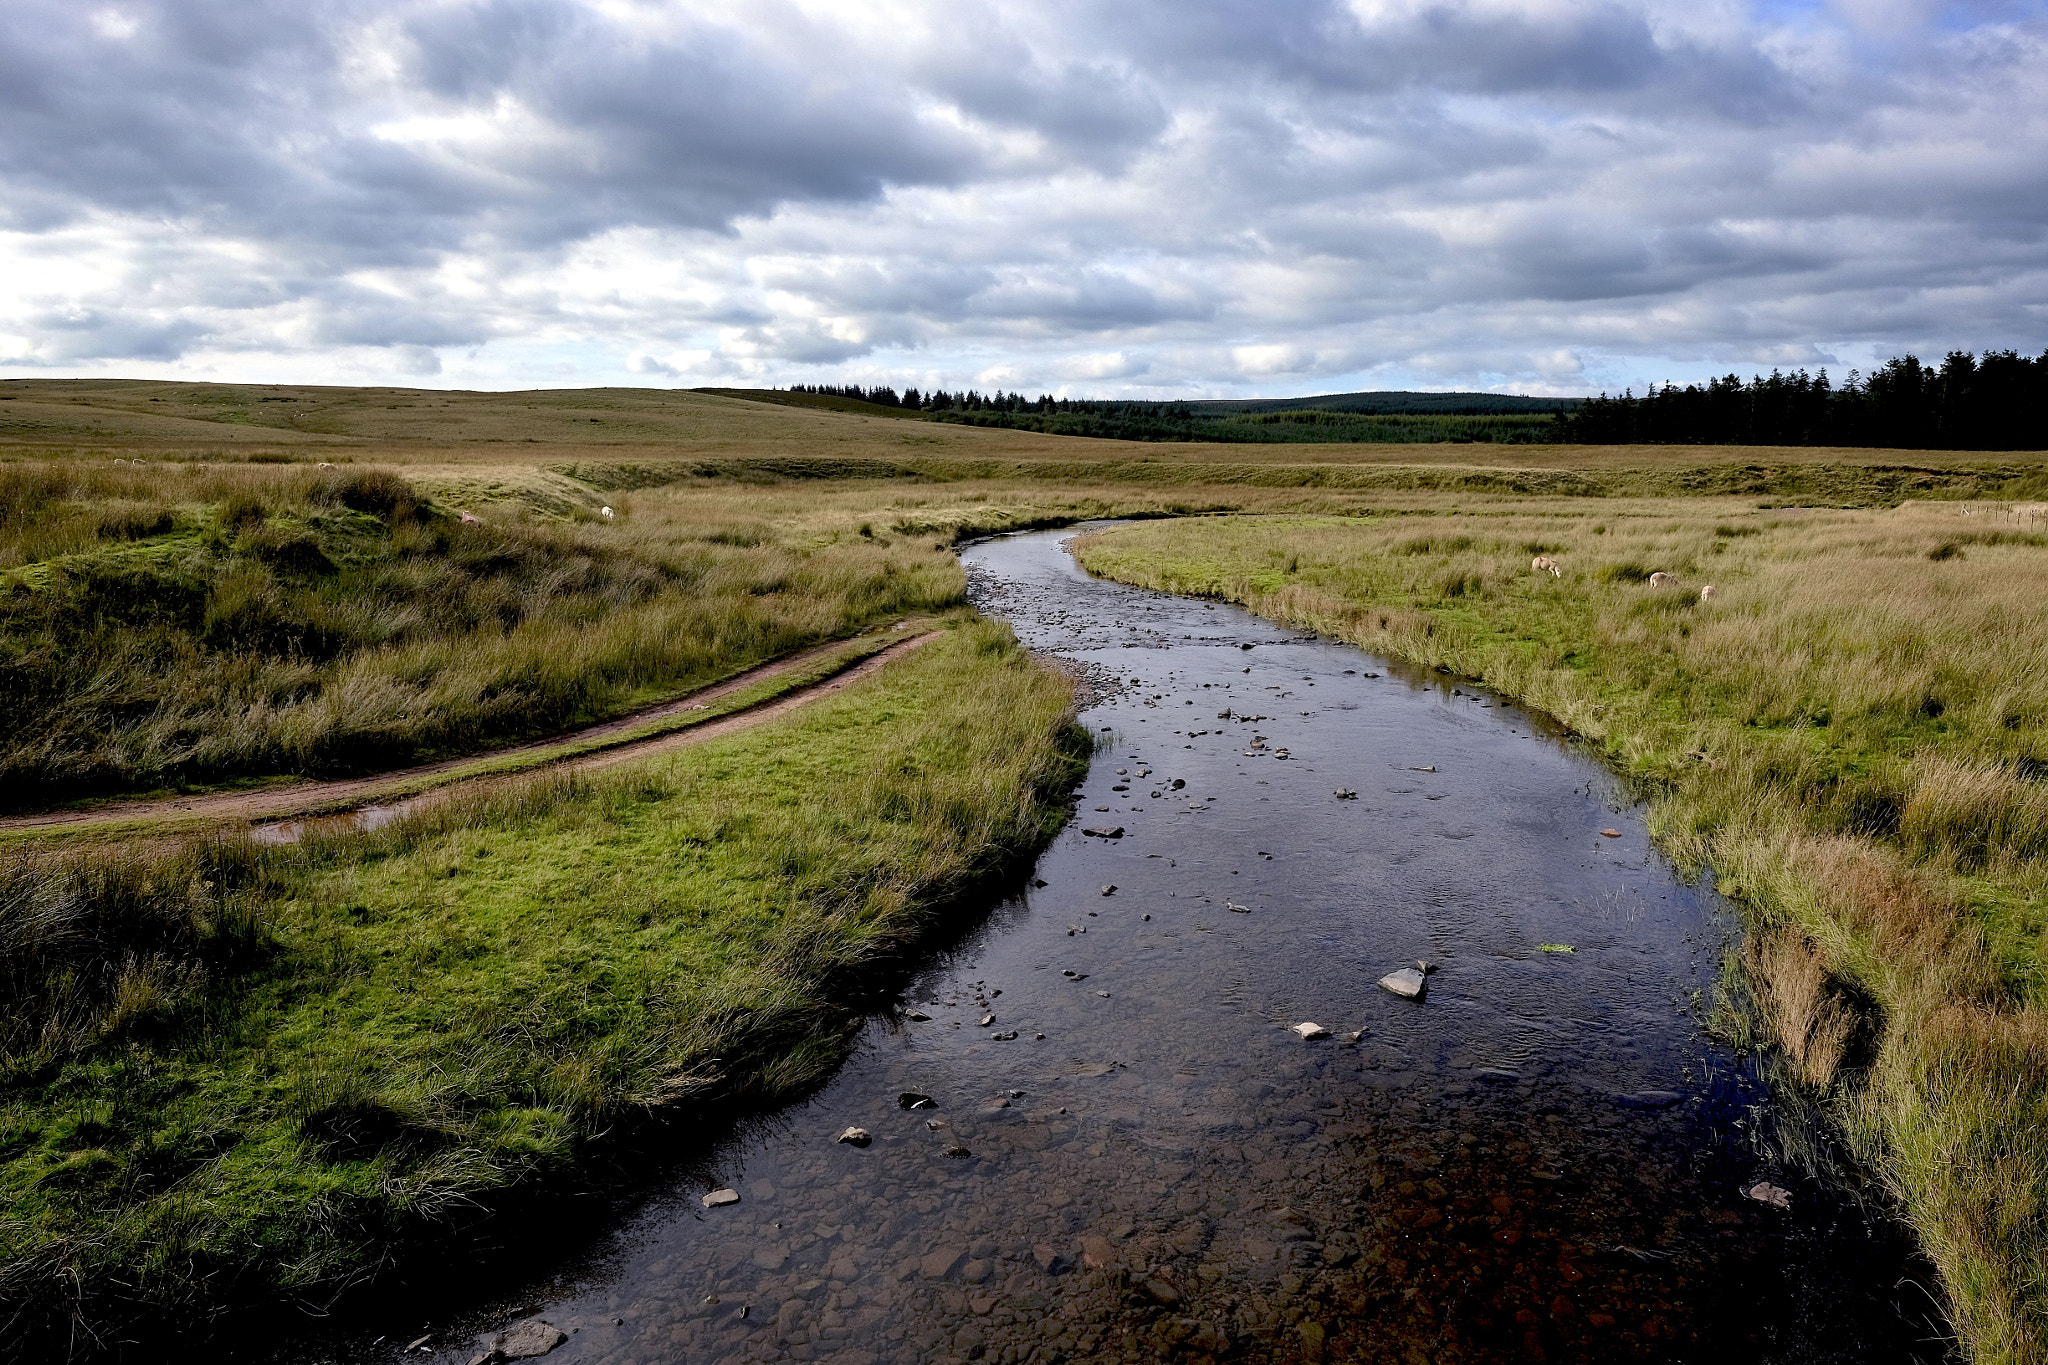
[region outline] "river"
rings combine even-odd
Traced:
[[[1097,698],[1082,717],[1102,743],[1067,827],[1023,888],[914,981],[899,1012],[874,1019],[839,1075],[811,1100],[733,1134],[595,1245],[459,1319],[416,1323],[430,1339],[404,1359],[462,1365],[510,1323],[543,1320],[569,1335],[549,1365],[650,1365],[654,1362],[1200,1360],[1874,1362],[1942,1359],[1925,1269],[1885,1219],[1777,1157],[1772,1102],[1746,1063],[1701,1030],[1733,923],[1711,892],[1676,876],[1607,772],[1539,720],[1457,679],[1403,669],[1339,643],[1303,638],[1242,611],[1089,579],[1067,554],[1071,529],[985,541],[964,551],[976,604],[1088,676]],[[1420,1003],[1381,990],[1380,976],[1422,960],[1432,967]],[[414,1322],[342,1355],[390,1362]],[[1759,1181],[1790,1193],[1789,1209],[1750,1196]],[[851,1125],[872,1134],[865,1148],[834,1140]],[[705,1208],[701,1194],[735,1190],[739,1202]]]

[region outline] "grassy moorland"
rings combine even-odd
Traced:
[[[1947,1285],[1960,1338],[1976,1362],[2032,1362],[2048,1355],[2048,797],[2048,609],[2048,508],[1951,502],[1857,509],[1759,507],[1753,500],[1411,502],[1408,510],[1347,519],[1266,517],[1138,526],[1089,538],[1079,553],[1091,571],[1147,586],[1243,602],[1259,612],[1476,679],[1562,719],[1654,792],[1653,825],[1673,852],[1716,870],[1753,916],[1748,961],[1762,1015],[1801,1082],[1822,1093],[1871,1167],[1886,1177]],[[1531,568],[1537,554],[1557,560],[1562,576]]]
[[[1561,715],[1662,791],[1656,817],[1677,850],[1713,862],[1759,909],[1753,963],[1787,1051],[1903,1192],[1980,1360],[2022,1360],[2041,1340],[2040,879],[2038,606],[2027,596],[2042,531],[1954,500],[2041,496],[2048,482],[2038,458],[1814,449],[1513,446],[1275,446],[1114,443],[665,390],[502,394],[80,381],[0,383],[0,683],[0,797],[13,810],[150,788],[241,784],[471,755],[676,696],[770,658],[915,613],[940,613],[954,628],[841,696],[765,728],[581,782],[532,776],[436,806],[387,831],[265,851],[158,823],[110,838],[24,837],[0,855],[0,1296],[13,1356],[201,1316],[224,1303],[350,1283],[522,1192],[589,1180],[635,1119],[708,1123],[726,1100],[792,1094],[831,1066],[880,963],[904,954],[969,885],[1040,842],[1081,759],[1063,684],[966,611],[952,543],[968,534],[1103,516],[1273,515],[1121,532],[1090,549],[1099,568],[1224,595],[1479,676]],[[1713,603],[1635,583],[1650,567],[1717,582]],[[1567,565],[1560,581],[1525,572],[1539,548]]]

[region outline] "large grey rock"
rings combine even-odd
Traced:
[[[867,1147],[872,1141],[871,1134],[865,1129],[855,1126],[848,1126],[835,1140],[836,1142],[862,1148]]]
[[[507,1360],[529,1359],[545,1355],[563,1344],[567,1339],[567,1335],[547,1322],[536,1320],[521,1324],[500,1335],[493,1343],[493,1349],[500,1358]]]
[[[739,1203],[740,1197],[737,1191],[728,1188],[710,1192],[702,1196],[702,1206],[708,1209]]]
[[[1421,1000],[1426,990],[1426,976],[1421,970],[1414,968],[1402,968],[1387,974],[1379,979],[1378,986],[1404,999]]]

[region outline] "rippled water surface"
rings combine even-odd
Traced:
[[[460,1320],[418,1323],[430,1340],[406,1359],[466,1362],[500,1329],[538,1316],[570,1335],[550,1363],[1137,1359],[1934,1361],[1924,1276],[1893,1232],[1761,1155],[1767,1096],[1698,1026],[1729,926],[1709,895],[1677,879],[1601,770],[1525,715],[1444,677],[1404,675],[1351,647],[1301,638],[1237,610],[1089,580],[1065,552],[1068,530],[990,541],[966,551],[976,602],[1034,646],[1085,667],[1104,697],[1082,719],[1104,739],[1068,829],[1041,859],[1034,883],[912,987],[902,1016],[872,1022],[856,1055],[816,1098],[725,1142],[703,1171],[635,1214],[593,1254]],[[1380,975],[1422,959],[1435,967],[1419,1005],[1376,988]],[[1789,1212],[1744,1197],[1762,1179],[1793,1192]],[[411,1324],[354,1357],[389,1361]],[[715,1186],[737,1190],[740,1202],[706,1210],[698,1197]],[[871,1131],[865,1149],[834,1141],[850,1125]]]

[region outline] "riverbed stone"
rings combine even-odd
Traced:
[[[1791,1192],[1777,1185],[1767,1182],[1757,1182],[1743,1191],[1746,1197],[1753,1201],[1783,1210],[1789,1210],[1791,1206]]]
[[[707,1209],[737,1204],[741,1198],[736,1190],[727,1188],[710,1192],[702,1196],[701,1205]]]
[[[862,1148],[869,1146],[873,1138],[868,1130],[855,1126],[848,1126],[835,1140],[836,1142]]]
[[[1124,835],[1124,828],[1119,825],[1114,826],[1098,825],[1083,828],[1083,835],[1107,839],[1121,839]]]
[[[1304,1021],[1293,1026],[1291,1031],[1305,1041],[1330,1038],[1330,1030],[1313,1021]]]
[[[1426,990],[1426,978],[1423,971],[1409,966],[1390,972],[1377,981],[1380,987],[1404,999],[1417,1000],[1422,998]]]
[[[500,1335],[493,1343],[493,1350],[498,1359],[509,1360],[529,1359],[545,1355],[562,1345],[567,1339],[567,1335],[542,1319],[520,1324]]]

